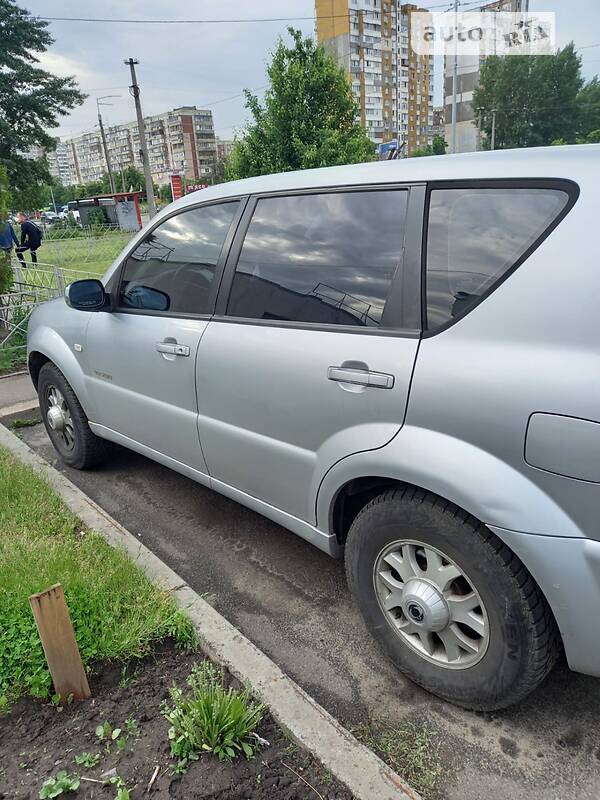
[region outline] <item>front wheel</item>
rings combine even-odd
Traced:
[[[513,704],[532,692],[552,668],[561,647],[555,621],[543,595],[521,562],[491,531],[464,512],[435,495],[406,486],[383,493],[367,504],[353,521],[346,544],[346,567],[349,586],[369,627],[402,672],[428,690],[453,703],[470,709],[493,710]]]
[[[41,368],[38,379],[38,396],[42,418],[48,434],[61,459],[68,465],[77,469],[87,469],[98,465],[105,459],[109,448],[109,443],[95,435],[90,429],[86,415],[70,385],[60,370],[53,364],[48,362]]]

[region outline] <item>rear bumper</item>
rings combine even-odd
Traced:
[[[600,636],[598,632],[598,620],[600,616],[600,542],[596,540],[535,535],[488,526],[521,559],[536,581],[552,609],[560,631],[568,663],[572,670],[600,678]]]

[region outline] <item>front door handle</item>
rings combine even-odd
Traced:
[[[357,369],[340,366],[336,367],[330,366],[327,372],[328,379],[337,382],[361,385],[375,388],[392,389],[394,385],[394,376],[390,374],[375,372],[368,370]]]
[[[168,342],[160,342],[155,345],[156,352],[177,356],[190,357],[190,350],[189,346]]]

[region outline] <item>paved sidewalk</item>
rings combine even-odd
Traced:
[[[33,407],[37,404],[37,395],[28,373],[0,377],[0,413],[4,415],[26,410]]]

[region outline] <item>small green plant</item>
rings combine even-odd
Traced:
[[[140,675],[140,671],[136,669],[131,673],[129,673],[129,665],[125,663],[121,669],[121,676],[119,682],[119,688],[125,688],[136,682]]]
[[[126,731],[128,736],[132,736],[136,738],[140,736],[141,731],[138,722],[133,718],[129,718],[125,720],[125,725]]]
[[[75,792],[79,789],[80,783],[80,778],[76,775],[69,775],[65,770],[61,770],[55,776],[48,779],[43,783],[42,788],[39,793],[40,800],[45,800],[48,798],[54,798],[62,794],[69,792]]]
[[[101,759],[101,753],[92,754],[88,752],[84,752],[80,754],[75,756],[75,763],[79,766],[83,766],[89,769],[94,768],[98,764]]]
[[[253,701],[248,688],[240,692],[232,688],[225,689],[222,672],[207,660],[193,668],[187,682],[191,691],[187,694],[177,687],[170,689],[171,707],[165,700],[161,707],[162,713],[171,724],[168,735],[171,745],[171,753],[177,760],[172,769],[177,773],[185,772],[190,762],[197,759],[202,752],[213,752],[221,760],[231,760],[241,753],[248,759],[253,757],[261,742],[251,735],[265,714],[265,706]]]
[[[109,722],[105,721],[102,725],[98,725],[95,730],[96,735],[101,742],[105,742],[104,750],[106,754],[110,753],[112,743],[115,743],[119,751],[124,750],[126,745],[126,736],[122,736],[122,729],[118,727],[113,728]]]
[[[116,786],[117,790],[117,793],[114,800],[130,800],[130,793],[126,786],[124,780],[118,775],[113,775],[107,782],[107,784]]]
[[[18,429],[30,427],[35,426],[41,423],[42,421],[41,417],[35,416],[34,418],[28,419],[23,419],[19,418],[12,421],[11,426],[14,429]]]

